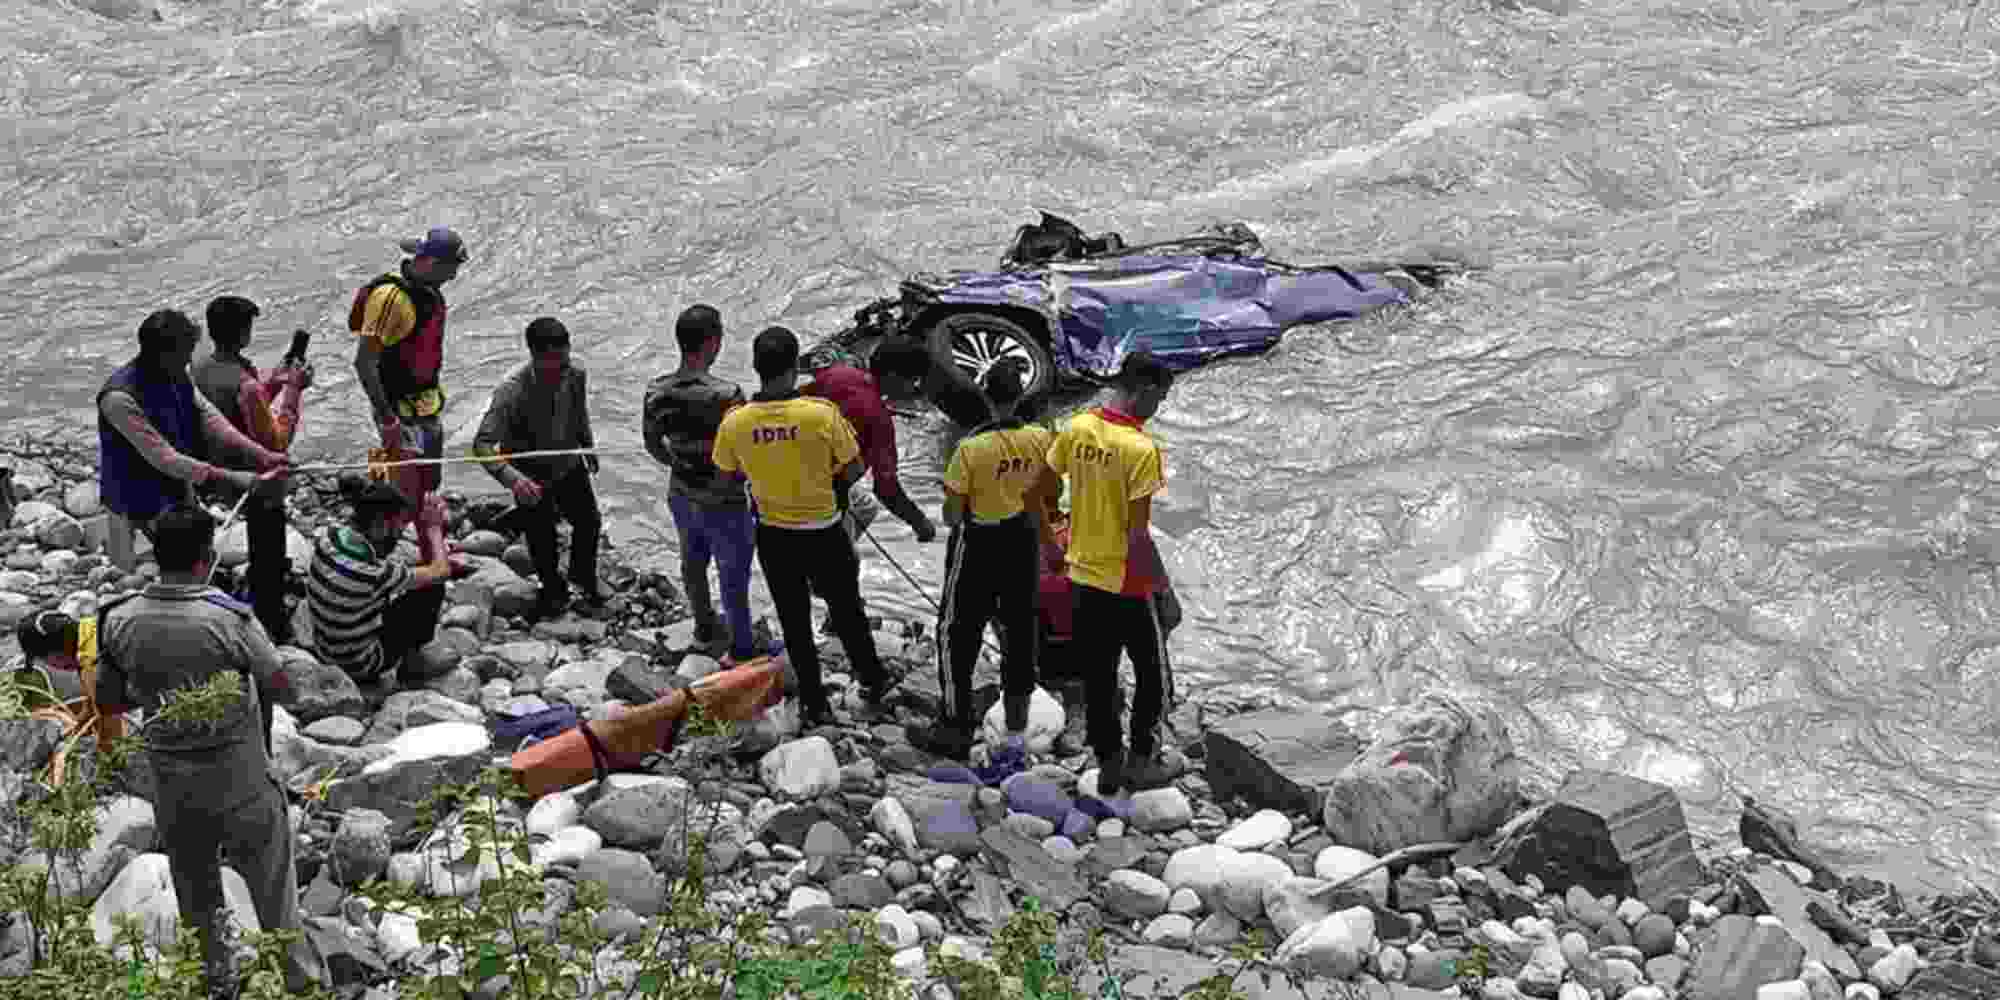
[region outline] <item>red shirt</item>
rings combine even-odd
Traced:
[[[816,371],[812,380],[801,390],[802,394],[824,398],[833,403],[854,429],[863,461],[874,477],[874,489],[878,495],[889,497],[900,493],[897,464],[898,454],[893,417],[883,400],[880,390],[871,373],[851,365],[838,364]]]

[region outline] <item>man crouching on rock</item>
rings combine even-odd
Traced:
[[[225,902],[219,852],[224,851],[249,890],[261,928],[300,931],[287,799],[268,762],[275,702],[288,685],[275,648],[251,609],[205,583],[214,560],[215,519],[198,507],[176,507],[155,518],[152,534],[161,577],[141,592],[109,602],[100,610],[101,644],[94,696],[102,711],[117,713],[143,708],[148,720],[140,732],[157,783],[157,823],[173,880],[181,921],[200,933],[210,996],[235,996],[229,941],[220,932],[217,917]],[[322,959],[303,937],[286,954],[287,989],[295,993],[327,978]]]
[[[443,583],[460,567],[444,541],[445,507],[439,494],[428,493],[418,508],[395,486],[356,475],[343,478],[340,489],[353,509],[350,522],[325,528],[315,539],[308,575],[308,604],[314,642],[319,656],[365,685],[394,676],[408,681],[402,669],[407,658],[434,638],[445,598]],[[421,565],[412,567],[393,555],[401,531],[411,523],[414,508]]]

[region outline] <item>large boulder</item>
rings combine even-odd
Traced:
[[[1332,716],[1314,712],[1272,710],[1230,717],[1212,724],[1205,734],[1206,778],[1217,800],[1224,802],[1239,796],[1255,807],[1309,815],[1321,812],[1321,787],[1333,781],[1359,752],[1359,742],[1348,728]]]
[[[88,847],[79,855],[72,857],[58,851],[50,881],[55,895],[68,900],[90,902],[98,898],[132,859],[153,850],[156,845],[157,831],[154,809],[150,803],[136,797],[120,796],[96,808],[97,829]],[[25,867],[43,870],[47,855],[41,852],[32,852],[22,860]]]
[[[1722,916],[1697,942],[1697,958],[1683,995],[1693,1000],[1753,1000],[1760,985],[1794,979],[1801,969],[1805,951],[1783,927],[1737,914]]]
[[[1578,884],[1594,894],[1637,898],[1658,910],[1672,894],[1692,892],[1706,877],[1694,850],[1680,802],[1670,787],[1636,778],[1602,771],[1584,770],[1571,774],[1551,800],[1511,820],[1497,839],[1492,861],[1517,880],[1534,874],[1549,888],[1561,889]]]
[[[471,782],[490,761],[491,741],[486,726],[461,722],[439,722],[404,731],[388,744],[390,756],[366,766],[358,776],[332,782],[326,789],[327,807],[339,811],[362,808],[378,810],[390,818],[392,839],[401,839],[411,831],[420,806],[437,788]]]
[[[115,916],[128,914],[138,919],[147,944],[162,950],[176,941],[179,922],[177,895],[166,854],[146,853],[127,863],[91,908],[91,927],[95,941],[106,949],[118,944]],[[232,867],[222,868],[223,895],[230,921],[240,934],[261,930],[246,883]]]
[[[609,790],[582,812],[581,823],[602,836],[604,844],[611,847],[644,850],[659,846],[666,836],[683,837],[687,833],[689,810],[694,790],[685,780],[663,776],[655,782]]]
[[[278,649],[281,664],[286,674],[287,686],[282,703],[303,726],[333,716],[359,716],[365,714],[366,702],[354,680],[338,667],[322,663],[310,652],[294,646],[283,646]]]
[[[365,743],[388,743],[407,730],[442,723],[482,724],[485,718],[479,708],[430,690],[409,690],[393,693],[375,715],[364,738]]]
[[[1502,718],[1489,706],[1472,707],[1446,695],[1433,694],[1388,719],[1373,743],[1335,777],[1325,791],[1323,826],[1335,842],[1380,854],[1421,843],[1471,840],[1493,831],[1519,802],[1519,762]]]
[[[1819,962],[1848,982],[1862,977],[1862,970],[1851,955],[1810,918],[1809,909],[1815,901],[1831,912],[1840,909],[1837,901],[1799,885],[1791,875],[1775,866],[1761,865],[1738,873],[1734,883],[1740,899],[1747,905],[1777,918],[1806,951],[1806,958]]]

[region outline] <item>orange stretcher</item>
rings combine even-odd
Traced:
[[[655,701],[606,720],[584,720],[564,732],[516,752],[509,763],[512,775],[523,790],[536,797],[601,778],[610,772],[637,769],[648,755],[672,748],[691,704],[699,704],[711,718],[738,722],[751,721],[785,696],[785,659],[780,657],[763,657],[711,675]]]

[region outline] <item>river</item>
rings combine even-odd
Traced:
[[[1240,219],[1287,261],[1382,259],[1446,248],[1488,265],[1416,307],[1345,326],[1298,329],[1271,355],[1210,367],[1181,381],[1155,423],[1171,480],[1157,520],[1189,613],[1174,649],[1184,689],[1372,714],[1433,686],[1490,699],[1505,711],[1541,784],[1588,763],[1672,784],[1705,836],[1733,831],[1739,793],[1786,808],[1844,866],[1935,883],[2000,875],[2000,543],[1992,510],[2000,404],[1992,383],[2000,9],[1973,1],[1501,0],[1303,0],[692,0],[95,0],[0,3],[0,114],[12,152],[0,180],[1,421],[88,422],[93,387],[125,355],[146,312],[247,293],[265,309],[256,357],[274,361],[293,325],[318,332],[302,452],[356,455],[366,408],[346,362],[345,310],[355,286],[396,262],[394,241],[446,222],[466,234],[472,257],[452,286],[449,425],[460,448],[535,315],[558,315],[574,331],[603,444],[634,449],[644,382],[673,363],[672,316],[696,300],[717,305],[738,337],[721,370],[747,382],[747,334],[773,321],[819,337],[912,270],[986,266],[1039,207],[1140,243]],[[619,544],[644,549],[667,530],[658,471],[641,458],[608,462],[603,487]],[[903,423],[905,478],[934,510],[945,431],[931,418]],[[931,588],[942,555],[888,518],[877,536]],[[924,608],[885,560],[864,562],[871,607]],[[485,487],[484,473],[459,468],[446,485]]]

